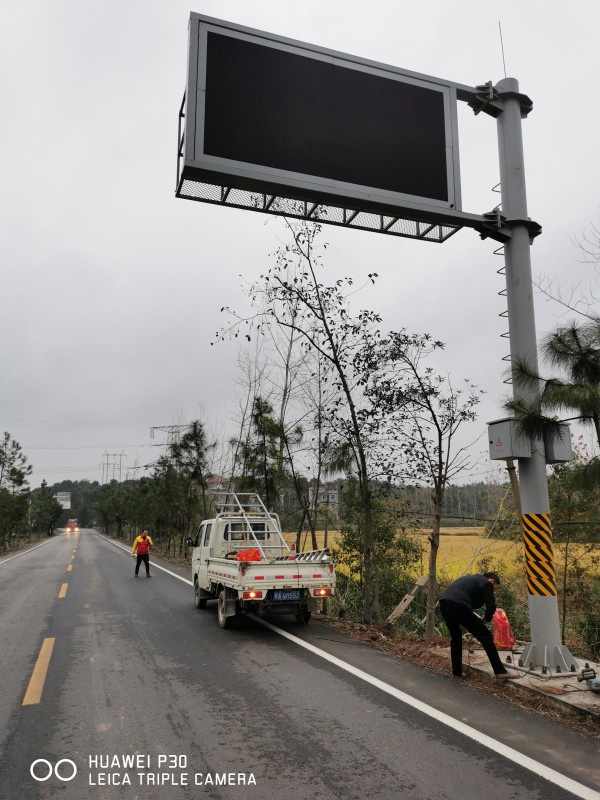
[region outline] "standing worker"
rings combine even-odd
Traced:
[[[483,574],[465,575],[459,578],[448,587],[440,598],[440,610],[451,637],[451,651],[452,673],[455,678],[462,678],[462,626],[478,640],[486,652],[496,679],[502,680],[518,678],[521,674],[508,672],[500,659],[492,634],[483,621],[472,609],[485,606],[485,620],[491,623],[496,607],[493,587],[500,584],[500,579],[497,573],[487,572]]]
[[[132,557],[135,557],[137,550],[137,558],[135,570],[135,576],[137,578],[141,562],[144,562],[146,571],[146,577],[149,578],[151,577],[149,569],[149,551],[153,544],[147,530],[143,530],[141,534],[135,540],[132,547]]]

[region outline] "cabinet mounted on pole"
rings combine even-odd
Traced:
[[[491,460],[504,460],[526,458],[531,457],[531,443],[528,437],[519,430],[519,420],[512,418],[505,418],[488,422],[488,432],[489,454]],[[543,435],[546,464],[570,462],[573,457],[570,432],[570,426],[566,423],[548,425]]]

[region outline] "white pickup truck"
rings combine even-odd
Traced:
[[[233,618],[242,613],[273,613],[294,614],[298,622],[307,624],[318,599],[333,596],[335,587],[335,567],[326,549],[297,554],[292,552],[282,536],[277,515],[268,512],[258,495],[227,493],[216,496],[216,517],[202,521],[194,540],[188,538],[187,543],[192,548],[192,575],[196,608],[205,608],[208,599],[217,599],[218,624],[224,629],[229,626]]]

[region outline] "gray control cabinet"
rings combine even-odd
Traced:
[[[546,433],[544,435],[544,442],[546,461],[549,464],[570,462],[573,458],[572,445],[570,433],[570,426],[565,423],[560,423],[560,435],[552,437]]]
[[[488,432],[489,452],[491,460],[501,460],[525,458],[531,457],[531,444],[527,438],[518,434],[517,420],[509,418],[488,422]],[[560,423],[560,432],[558,436],[551,436],[549,432],[544,433],[544,443],[546,464],[563,463],[571,461],[573,456],[569,424]]]
[[[531,446],[528,438],[517,435],[517,420],[510,418],[499,419],[488,423],[488,435],[490,460],[503,460],[510,459],[527,458],[531,457]]]

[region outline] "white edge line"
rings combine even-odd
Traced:
[[[600,793],[531,758],[452,717],[353,666],[309,643],[252,614],[252,619],[281,636],[379,689],[411,707],[447,726],[531,772],[585,800],[600,800]],[[153,562],[153,566],[192,586],[192,582]],[[128,553],[129,549],[96,532],[99,537]]]
[[[14,559],[27,554],[40,547],[48,544],[58,539],[58,537],[54,538],[55,537],[47,539],[49,540],[43,542],[15,555],[0,561],[0,566]],[[59,535],[60,537],[65,535],[64,533]]]
[[[187,584],[193,586],[192,581],[181,576],[159,565],[153,560],[152,565],[152,569],[159,569]],[[130,554],[131,552],[130,548],[124,546],[95,531],[96,535],[118,548],[121,549]]]
[[[409,695],[328,653],[254,615],[250,615],[256,621],[278,634],[346,671],[426,715],[459,732],[485,747],[558,786],[585,800],[600,800],[600,793],[527,756],[460,721]]]

